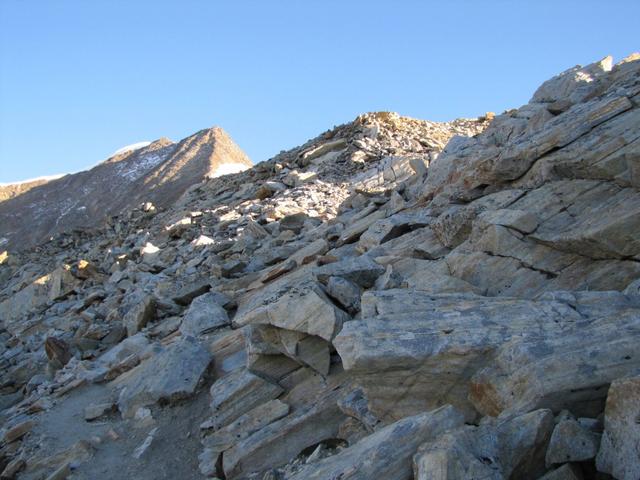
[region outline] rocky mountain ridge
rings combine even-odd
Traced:
[[[200,183],[164,209],[147,203],[111,219],[100,230],[64,232],[33,249],[0,255],[1,414],[4,421],[0,451],[5,478],[69,478],[372,479],[634,479],[640,478],[640,387],[640,247],[638,174],[640,162],[640,54],[613,65],[611,58],[566,71],[541,85],[527,105],[496,116],[442,123],[414,120],[383,112],[367,114],[243,172]]]
[[[116,152],[113,156],[89,170],[67,175],[47,181],[40,181],[1,187],[0,215],[0,237],[4,238],[8,247],[12,249],[32,247],[48,239],[51,235],[76,228],[87,229],[99,227],[107,217],[132,209],[144,201],[152,201],[160,207],[169,206],[181,196],[187,189],[209,177],[235,172],[251,167],[252,163],[227,134],[217,126],[199,132],[176,143],[164,137],[143,147]]]

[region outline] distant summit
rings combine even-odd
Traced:
[[[77,228],[92,228],[100,226],[109,216],[116,215],[143,202],[150,202],[162,208],[174,202],[190,187],[206,179],[244,170],[252,166],[252,162],[223,129],[214,127],[198,132],[176,143],[166,138],[161,138],[153,142],[141,142],[124,147],[116,151],[111,157],[88,170],[64,176],[44,177],[30,181],[0,186],[0,238],[5,238],[8,246],[13,249],[29,247],[45,240],[53,234]]]
[[[151,142],[147,141],[141,141],[143,142],[139,142],[129,145],[125,146],[115,151],[112,156],[113,156],[127,152],[137,150],[141,148],[145,147],[151,144]]]

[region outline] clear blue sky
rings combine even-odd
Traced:
[[[578,63],[585,64],[611,53],[616,60],[640,48],[640,1],[498,1],[252,0],[175,0],[0,0],[0,182],[79,170],[99,162],[121,146],[166,136],[176,141],[202,128],[218,125],[226,129],[256,163],[368,111],[389,110],[424,119],[443,120],[505,110],[527,102],[537,85],[554,74]]]

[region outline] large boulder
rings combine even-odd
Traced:
[[[260,295],[249,304],[240,308],[233,321],[233,325],[240,326],[251,324],[269,324],[283,329],[295,331],[317,336],[329,341],[340,331],[343,323],[351,318],[348,314],[334,305],[317,282],[307,281],[296,285],[289,285],[275,291],[267,291],[264,296]]]
[[[534,480],[545,471],[545,453],[553,427],[553,414],[548,410],[538,410],[527,414],[507,420],[499,419],[487,421],[478,426],[467,426],[445,434],[421,446],[414,458],[415,480],[458,480],[479,479],[496,480],[511,479]]]
[[[128,373],[114,381],[113,385],[120,389],[118,401],[118,408],[124,417],[132,417],[138,408],[161,402],[168,403],[187,398],[194,394],[209,366],[212,359],[211,354],[193,338],[186,338],[161,349],[158,353],[152,356]]]
[[[333,478],[347,480],[368,480],[374,478],[385,478],[397,480],[408,480],[412,478],[412,467],[411,458],[421,443],[434,439],[448,430],[461,426],[463,422],[463,415],[451,406],[444,406],[435,410],[402,419],[364,438],[353,446],[333,456],[305,466],[290,479],[293,480],[322,480]]]
[[[524,412],[537,408],[550,408],[555,411],[566,409],[583,416],[596,416],[602,409],[609,385],[616,378],[634,374],[640,371],[640,361],[635,353],[640,334],[640,306],[637,301],[617,292],[586,292],[565,295],[566,306],[572,305],[583,318],[572,326],[567,325],[557,334],[552,333],[554,329],[545,330],[535,335],[515,337],[505,342],[496,352],[491,363],[475,373],[471,380],[470,399],[478,410],[484,414],[497,415],[503,412]]]
[[[424,292],[398,289],[367,293],[363,296],[362,319],[346,323],[334,342],[345,368],[366,391],[372,410],[384,420],[389,421],[446,403],[456,405],[472,417],[476,411],[486,415],[498,415],[502,412],[523,413],[538,408],[550,408],[556,412],[566,408],[588,416],[595,415],[602,406],[609,383],[616,378],[636,372],[640,365],[633,351],[639,335],[640,303],[618,292],[588,292],[580,293],[558,292],[535,301],[499,297],[490,298],[469,294],[430,295]]]
[[[475,410],[468,400],[471,375],[492,361],[492,354],[504,343],[515,337],[523,338],[547,335],[554,337],[573,326],[583,318],[575,310],[560,302],[536,302],[524,300],[480,297],[472,294],[431,295],[420,291],[396,289],[369,293],[363,300],[362,320],[347,323],[334,342],[345,368],[365,390],[370,400],[372,411],[387,422],[449,403],[463,409],[471,419]]]
[[[637,421],[640,417],[640,375],[628,378],[622,378],[612,382],[607,397],[604,422],[605,427],[600,448],[596,460],[596,464],[599,471],[608,473],[620,480],[634,480],[640,477],[640,425]]]

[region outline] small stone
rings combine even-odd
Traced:
[[[358,285],[342,277],[332,276],[327,280],[327,294],[338,302],[346,311],[352,315],[356,314],[360,309],[360,304],[361,290]]]
[[[108,403],[104,403],[92,405],[85,407],[84,412],[84,417],[86,421],[94,420],[115,411],[115,405],[112,401]]]
[[[376,262],[366,254],[358,257],[347,258],[341,261],[315,268],[313,272],[320,282],[326,284],[331,276],[339,276],[351,281],[364,288],[369,288],[373,286],[377,278],[385,272],[385,268]]]
[[[66,365],[72,357],[69,345],[63,340],[53,337],[48,337],[45,341],[44,348],[45,346],[45,352],[49,360],[54,367],[59,369]]]
[[[149,448],[151,445],[158,430],[158,426],[157,428],[152,429],[147,436],[141,445],[138,446],[134,451],[132,457],[136,459],[140,459]]]
[[[280,229],[283,230],[293,231],[295,233],[299,233],[304,226],[305,221],[310,217],[305,213],[295,213],[286,216],[281,219],[279,223],[280,225]]]
[[[0,478],[5,479],[11,479],[15,477],[21,470],[25,468],[26,464],[25,460],[20,456],[15,458],[8,463],[0,475]]]
[[[5,431],[3,438],[6,443],[10,443],[15,441],[21,438],[29,432],[30,432],[35,424],[35,422],[31,420],[25,420],[12,427]]]
[[[65,480],[71,474],[71,470],[70,463],[66,463],[61,466],[48,476],[45,480]]]
[[[156,309],[156,305],[153,297],[140,291],[136,291],[126,296],[122,307],[126,312],[123,317],[123,326],[126,328],[128,336],[132,336],[146,326],[146,325],[155,315]]]
[[[191,243],[191,245],[197,248],[199,247],[203,247],[209,245],[215,244],[215,240],[205,235],[201,235],[194,239]]]

